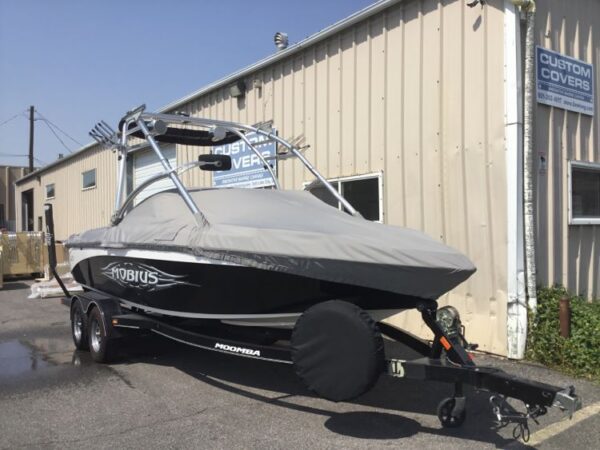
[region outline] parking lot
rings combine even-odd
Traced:
[[[512,426],[496,431],[486,394],[468,391],[468,418],[462,429],[442,429],[435,413],[438,402],[452,393],[449,385],[398,380],[382,377],[373,390],[351,403],[333,403],[312,396],[296,378],[290,367],[208,352],[156,338],[135,339],[125,345],[117,361],[109,366],[92,363],[88,354],[74,351],[69,329],[68,310],[58,299],[27,299],[30,281],[7,282],[0,294],[0,448],[149,448],[361,448],[368,447],[433,448],[521,448],[512,438]],[[562,414],[554,409],[531,426],[533,446],[541,448],[597,448],[600,441],[600,417],[596,411],[600,396],[599,386],[529,364],[518,364],[486,356],[477,356],[476,363],[498,365],[518,375],[557,385],[574,384],[584,401],[584,410],[570,423],[564,422]]]

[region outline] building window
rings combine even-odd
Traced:
[[[372,174],[333,179],[329,180],[333,187],[365,218],[372,221],[383,222],[382,191],[382,173],[377,174]],[[342,206],[335,197],[325,186],[318,182],[306,183],[304,188],[324,202],[341,210],[343,210]]]
[[[54,183],[46,185],[46,200],[52,199],[55,198],[55,184]]]
[[[82,173],[82,189],[87,189],[91,188],[96,187],[96,169],[91,169],[93,170],[89,170]]]
[[[600,224],[600,164],[571,161],[569,164],[570,183],[569,214],[570,223],[574,225]]]

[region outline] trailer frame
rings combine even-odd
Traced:
[[[466,415],[466,398],[463,385],[469,385],[477,390],[490,392],[490,405],[499,427],[515,424],[513,435],[526,441],[529,436],[528,420],[535,420],[545,414],[550,407],[558,407],[570,416],[581,407],[581,399],[576,395],[573,387],[559,387],[526,379],[509,374],[499,368],[475,365],[462,335],[451,336],[446,333],[435,320],[435,302],[425,302],[418,308],[435,335],[434,341],[429,343],[387,323],[378,322],[377,325],[382,335],[391,340],[403,344],[422,356],[412,361],[386,357],[384,374],[396,379],[443,382],[455,385],[453,395],[441,401],[436,412],[443,427],[459,427],[464,422]],[[235,338],[231,335],[233,327],[213,321],[176,319],[126,308],[117,298],[98,292],[85,292],[62,299],[70,308],[81,307],[89,321],[94,309],[99,309],[107,352],[98,355],[90,345],[93,359],[102,363],[111,361],[116,339],[125,338],[133,332],[148,332],[184,344],[205,350],[236,356],[289,365],[293,364],[291,347],[287,341],[292,331],[255,327],[243,327],[246,337]],[[525,412],[518,412],[506,400],[510,398],[521,400],[525,406]],[[259,342],[270,333],[273,343],[267,344]],[[83,328],[89,329],[87,322]]]

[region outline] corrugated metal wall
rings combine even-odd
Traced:
[[[244,99],[231,98],[227,88],[219,88],[178,109],[197,115],[251,123],[272,120],[280,135],[301,145],[309,145],[306,154],[327,177],[341,177],[383,171],[384,222],[420,229],[467,253],[476,264],[479,272],[444,299],[460,308],[471,339],[480,343],[485,350],[506,353],[507,241],[504,111],[503,0],[492,0],[483,7],[468,8],[463,0],[407,0],[245,78],[249,89]],[[599,298],[600,262],[600,226],[568,226],[567,192],[567,160],[600,162],[599,97],[596,93],[596,118],[592,118],[541,105],[537,109],[536,151],[547,156],[547,172],[537,174],[538,210],[538,281],[542,284],[563,283],[573,291]],[[35,217],[42,215],[46,184],[56,183],[56,227],[59,240],[84,229],[109,224],[115,188],[116,162],[115,154],[94,148],[17,187],[17,227],[21,221],[20,195],[34,187]],[[538,1],[537,44],[595,64],[596,91],[600,88],[600,34],[592,29],[600,22],[600,3],[596,0]],[[298,161],[280,162],[279,175],[284,187],[298,189],[311,177]],[[193,171],[184,175],[186,185],[209,185],[209,172]],[[81,173],[96,167],[98,188],[82,191]],[[411,313],[393,320],[414,331],[423,331],[420,318]],[[179,146],[178,164],[197,159],[198,148]]]
[[[116,187],[116,153],[95,147],[67,161],[63,164],[40,175],[18,185],[16,190],[17,218],[18,231],[22,229],[21,193],[30,189],[34,189],[34,220],[36,231],[38,227],[38,217],[43,216],[43,203],[50,203],[54,204],[55,232],[57,240],[63,240],[72,234],[88,229],[108,225],[111,217]],[[96,187],[82,190],[82,172],[96,168]],[[55,199],[46,201],[46,185],[55,183]]]
[[[4,206],[4,226],[12,230],[15,228],[16,224],[15,201],[15,189],[14,185],[15,181],[22,177],[27,173],[28,169],[24,167],[0,166],[0,201]]]
[[[568,225],[568,160],[600,162],[600,129],[599,125],[600,103],[598,92],[600,83],[600,2],[593,0],[564,1],[560,0],[546,0],[538,3],[536,35],[538,45],[593,64],[596,78],[595,116],[591,117],[539,104],[537,108],[537,119],[536,150],[547,157],[547,171],[537,174],[538,213],[537,218],[537,251],[538,283],[545,285],[559,283],[567,286],[569,290],[593,298],[600,298],[600,225]]]
[[[227,88],[221,88],[190,103],[186,108],[190,114],[251,123],[272,120],[282,137],[310,146],[305,153],[327,177],[337,177],[384,171],[384,219],[386,223],[419,229],[465,252],[477,265],[478,273],[448,296],[450,301],[460,309],[471,338],[486,350],[506,354],[507,255],[505,150],[504,135],[504,30],[503,0],[488,1],[484,7],[467,8],[464,1],[442,1],[427,0],[403,2],[245,79],[249,87],[258,78],[263,86],[250,88],[243,100],[230,97]],[[284,187],[299,189],[311,177],[298,161],[288,160],[279,165],[280,179]],[[207,185],[211,180],[206,172],[193,171],[183,179],[189,185]],[[395,318],[396,322],[416,332],[422,321],[412,313]],[[179,147],[179,164],[195,160],[199,151],[192,147]]]

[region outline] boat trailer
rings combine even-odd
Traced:
[[[570,416],[581,407],[581,399],[576,395],[573,387],[563,388],[525,379],[509,374],[498,368],[476,366],[468,350],[474,347],[465,343],[462,333],[450,332],[441,325],[436,302],[428,301],[418,307],[425,322],[433,331],[435,336],[432,343],[419,339],[404,331],[387,323],[378,322],[377,326],[381,334],[388,339],[403,344],[423,356],[413,360],[405,360],[386,357],[383,374],[396,378],[449,383],[454,384],[454,394],[438,403],[437,414],[442,427],[454,428],[462,425],[466,417],[466,399],[463,389],[463,385],[469,385],[479,391],[491,392],[489,402],[499,428],[514,423],[513,438],[527,441],[529,437],[529,419],[537,423],[537,418],[547,413],[548,407],[557,407]],[[233,327],[211,321],[197,321],[159,316],[125,308],[118,299],[99,292],[84,292],[64,299],[64,303],[70,306],[73,336],[76,346],[83,350],[89,349],[96,362],[109,362],[119,346],[116,342],[134,333],[150,333],[201,349],[277,363],[294,365],[293,347],[289,344],[292,330],[254,327]],[[510,398],[520,400],[525,404],[525,412],[517,412],[506,400]],[[90,335],[89,341],[82,346],[77,336]]]

